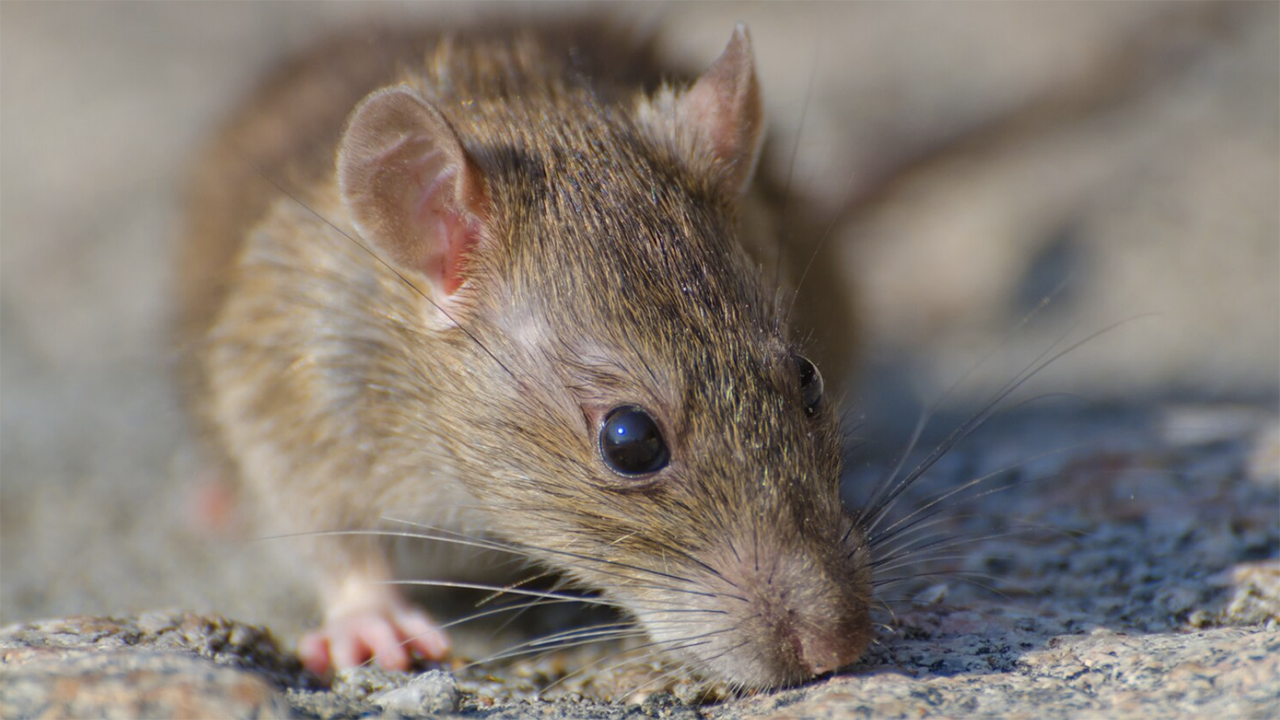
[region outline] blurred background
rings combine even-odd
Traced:
[[[694,4],[591,7],[652,30],[671,57],[696,69],[717,57],[737,20],[750,25],[772,134],[768,155],[833,232],[825,241],[861,321],[860,381],[849,393],[850,412],[867,432],[896,436],[927,404],[981,401],[1039,356],[1117,324],[1036,375],[1033,392],[1069,393],[1116,406],[1213,400],[1273,416],[1280,375],[1280,6],[1274,2],[878,3]],[[311,618],[311,598],[269,542],[213,537],[190,530],[191,478],[197,473],[172,381],[168,327],[182,182],[199,144],[273,63],[337,28],[511,10],[489,6],[377,3],[1,3],[0,13],[0,623],[72,613],[124,612],[168,606],[221,612],[290,632]],[[583,12],[585,6],[542,4],[517,10],[531,16]]]

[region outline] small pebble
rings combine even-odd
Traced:
[[[458,694],[453,674],[440,670],[432,670],[421,674],[405,685],[376,693],[368,698],[370,702],[385,711],[407,715],[436,714],[456,711],[458,707]]]

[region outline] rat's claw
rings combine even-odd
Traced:
[[[331,669],[342,670],[358,666],[372,659],[382,668],[390,670],[407,670],[415,654],[427,660],[442,660],[450,649],[446,634],[422,612],[412,608],[394,607],[377,612],[372,610],[332,619],[321,629],[307,633],[298,643],[298,654],[305,667],[321,677]]]

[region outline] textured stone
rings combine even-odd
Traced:
[[[29,654],[21,662],[0,669],[0,716],[14,720],[22,718],[240,718],[291,717],[295,716],[284,696],[260,673],[224,666],[200,657],[177,653],[134,650],[86,650]]]
[[[408,716],[431,715],[451,712],[457,709],[458,701],[456,683],[452,675],[446,672],[436,670],[421,674],[403,686],[384,690],[369,697],[370,702],[386,711],[393,712]]]

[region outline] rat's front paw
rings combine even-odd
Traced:
[[[409,668],[413,653],[428,660],[441,660],[447,655],[450,645],[447,635],[422,612],[413,608],[398,606],[376,610],[367,610],[329,619],[321,629],[307,633],[299,640],[298,655],[307,669],[322,677],[332,668],[339,670],[355,667],[371,660],[388,670],[405,670]]]

